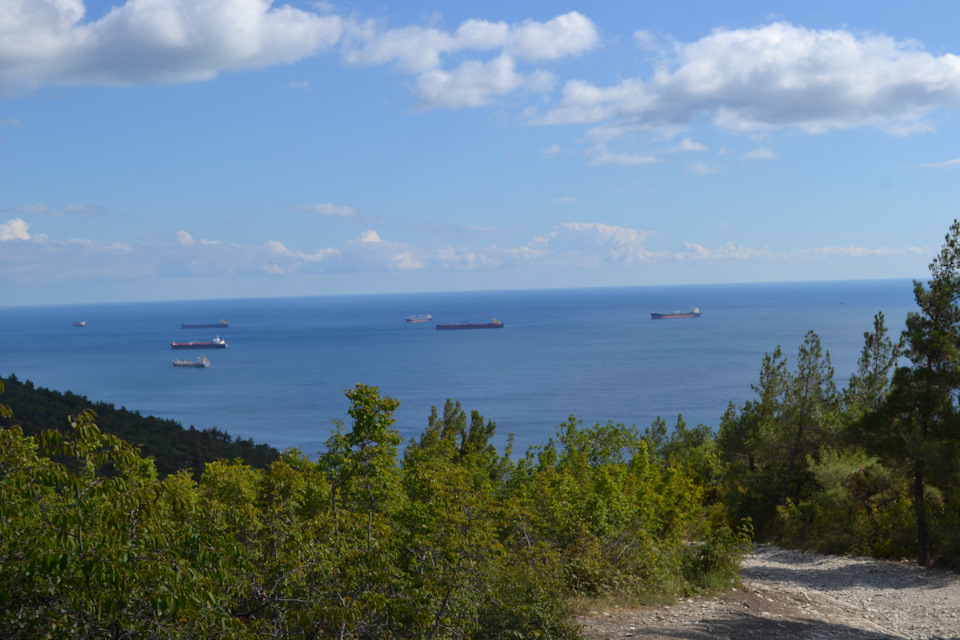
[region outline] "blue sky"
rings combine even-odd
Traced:
[[[387,292],[875,278],[923,277],[957,211],[960,196],[960,4],[953,2],[572,2],[274,2],[263,0],[0,0],[0,305]]]

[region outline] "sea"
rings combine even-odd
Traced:
[[[312,456],[323,450],[336,420],[349,424],[347,390],[363,383],[399,400],[395,426],[405,440],[421,435],[434,405],[441,412],[448,398],[496,423],[495,445],[502,452],[512,433],[515,455],[547,442],[571,415],[586,425],[611,422],[644,428],[661,416],[672,426],[680,415],[688,425],[717,426],[729,402],[739,405],[753,398],[763,356],[780,345],[791,366],[807,331],[815,331],[832,357],[838,387],[846,386],[876,313],[882,312],[894,338],[903,329],[907,313],[916,309],[911,280],[847,281],[494,291],[34,306],[0,308],[0,376],[13,374],[40,387],[74,393],[201,429],[216,427],[234,436],[285,449],[293,446]],[[172,351],[171,341],[209,340],[219,335],[229,343],[225,350]],[[502,329],[436,331],[436,323],[488,322],[494,317],[505,323]],[[650,313],[686,310],[695,305],[702,311],[700,318],[652,320]],[[213,363],[206,369],[172,367],[173,358],[194,359],[202,352]],[[211,323],[228,319],[225,329],[181,329],[181,323]],[[432,314],[434,322],[418,324],[404,322],[410,314]]]

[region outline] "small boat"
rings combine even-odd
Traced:
[[[493,318],[490,323],[474,323],[464,322],[456,324],[436,324],[436,330],[448,330],[471,329],[485,329],[489,328],[494,329],[498,329],[504,326],[503,322],[495,318]]]
[[[75,327],[86,327],[86,321],[81,320],[73,323],[74,328]]]
[[[199,349],[203,348],[208,349],[214,349],[227,348],[227,343],[221,338],[218,336],[211,341],[201,341],[171,342],[171,349]]]
[[[676,311],[664,313],[651,313],[651,319],[668,319],[691,318],[695,318],[700,317],[701,313],[698,307],[694,306],[688,312]]]
[[[185,323],[181,323],[181,328],[184,329],[211,328],[226,328],[230,326],[228,321],[226,319],[222,319],[217,323],[199,323],[195,324]]]
[[[202,354],[194,361],[175,359],[173,362],[173,366],[179,367],[208,368],[210,365],[210,361]]]
[[[433,319],[432,315],[426,314],[419,314],[415,315],[411,315],[406,317],[405,321],[408,323],[422,323],[429,322]]]

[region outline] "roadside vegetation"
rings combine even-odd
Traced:
[[[741,560],[754,539],[827,552],[915,558],[922,565],[960,566],[960,306],[960,223],[954,223],[926,281],[914,286],[919,311],[910,314],[899,341],[889,336],[881,313],[866,336],[859,366],[845,389],[837,389],[830,357],[814,331],[807,334],[792,363],[778,346],[762,360],[753,400],[727,409],[717,430],[659,419],[642,430],[612,423],[586,426],[571,416],[548,442],[515,457],[510,445],[500,454],[491,444],[497,426],[451,400],[433,411],[420,437],[404,443],[393,426],[397,401],[362,383],[348,391],[350,423],[338,423],[316,459],[292,449],[276,455],[249,442],[213,461],[181,454],[162,469],[147,433],[116,433],[106,427],[113,407],[73,408],[62,431],[38,427],[57,423],[66,393],[41,402],[23,401],[33,385],[7,380],[9,397],[29,409],[29,432],[16,422],[8,404],[0,409],[0,521],[0,633],[8,638],[267,638],[578,638],[573,607],[583,602],[643,602],[728,588],[737,583]],[[214,442],[237,445],[227,434],[196,432]]]

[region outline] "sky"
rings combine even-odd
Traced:
[[[951,1],[791,2],[512,2],[179,0],[0,0],[0,306],[98,302],[473,290],[923,277],[959,210],[960,166],[960,3]]]

